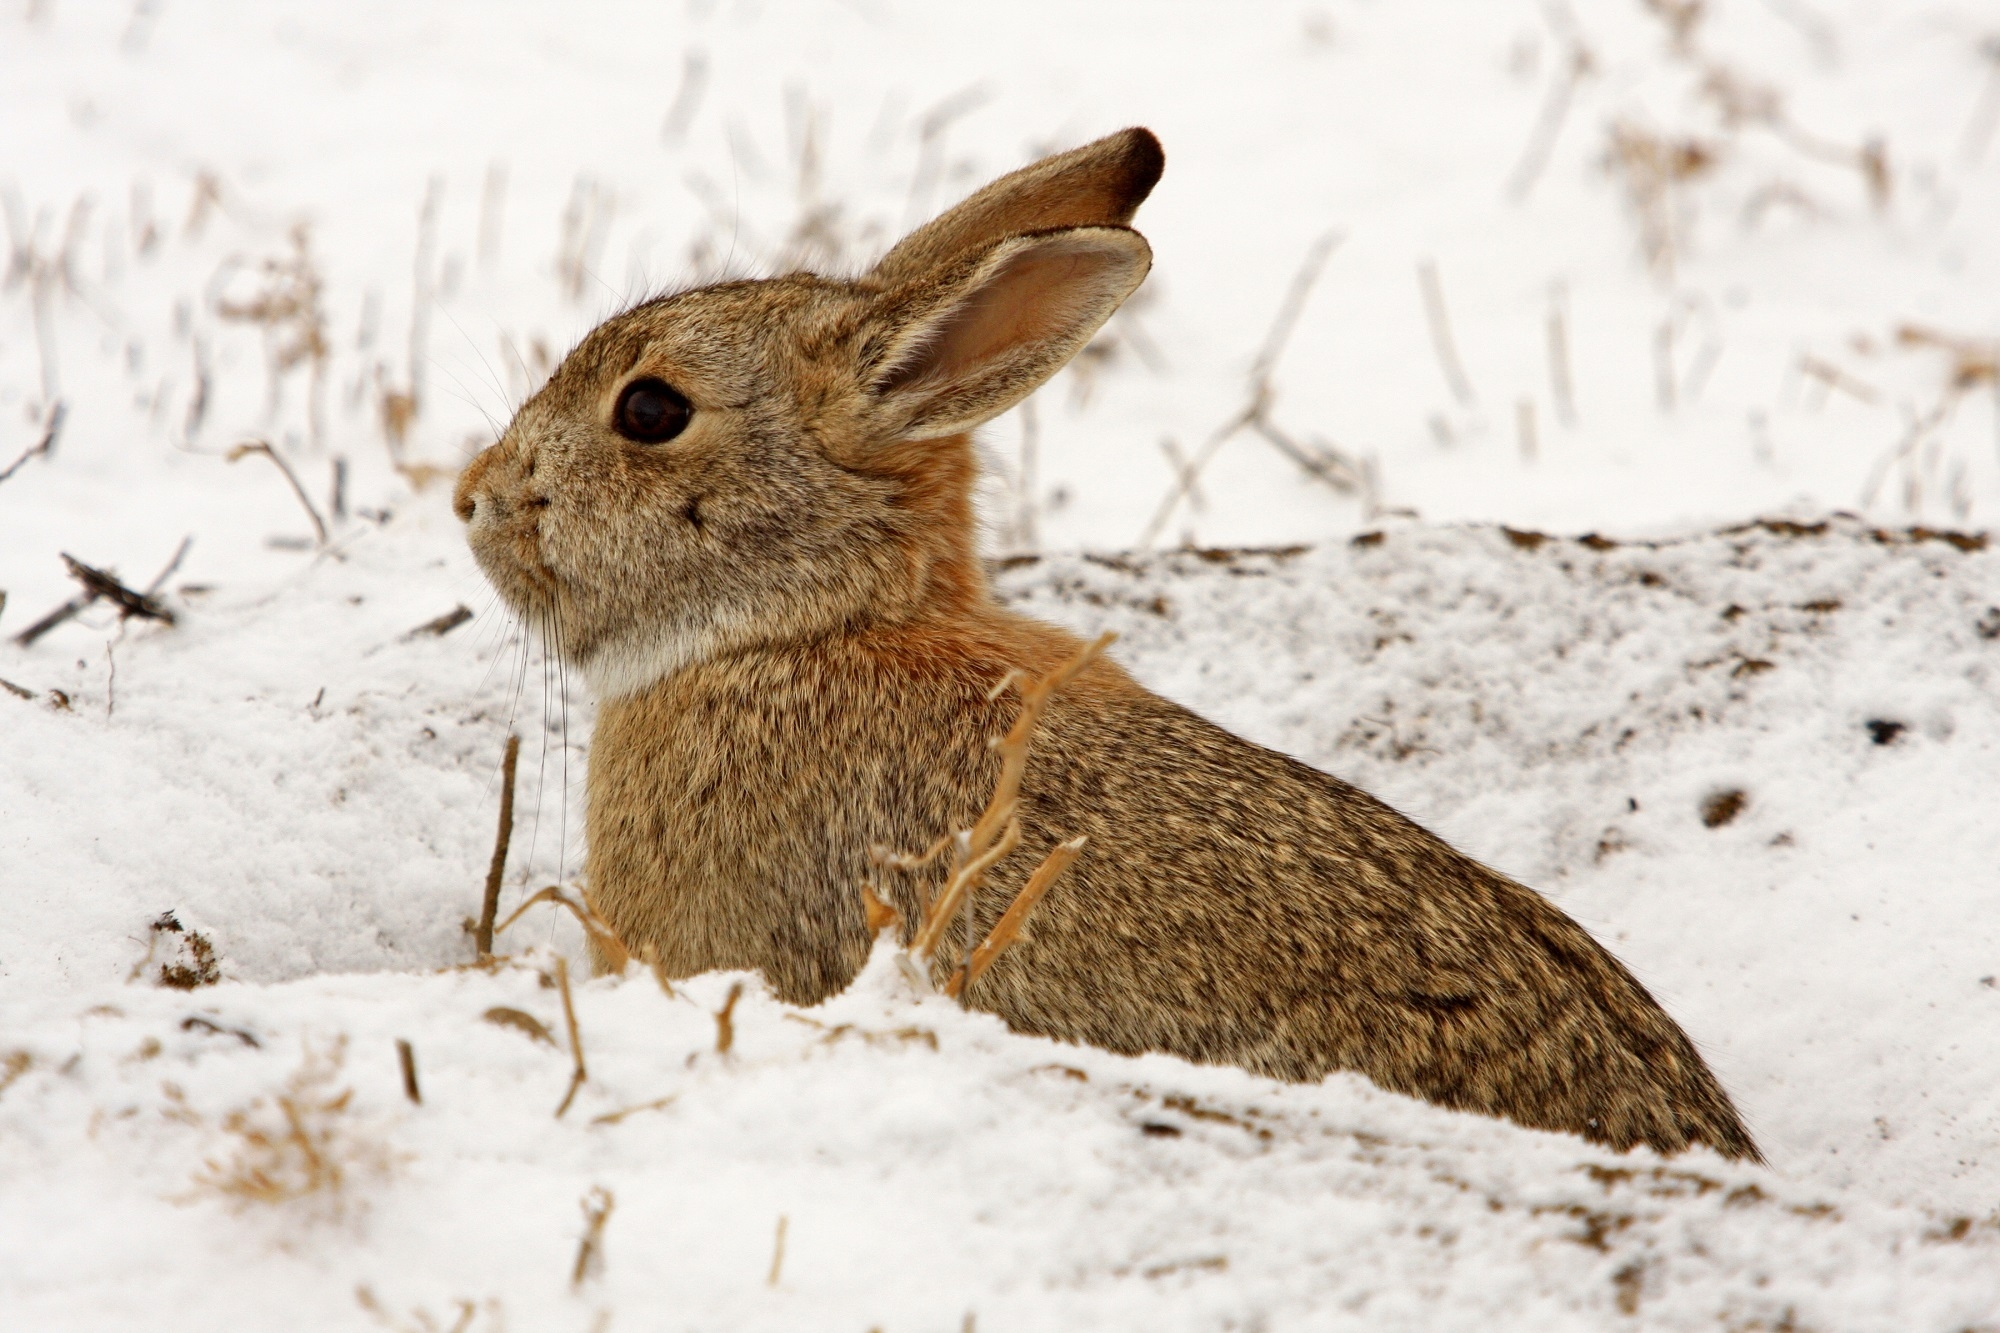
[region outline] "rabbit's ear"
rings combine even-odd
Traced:
[[[1165,162],[1161,146],[1151,131],[1135,126],[1065,153],[1049,157],[1000,178],[904,238],[878,263],[871,278],[884,287],[895,287],[968,258],[1008,236],[1082,226],[1126,225],[1160,178]]]
[[[1018,403],[1069,361],[1145,278],[1151,262],[1151,249],[1140,234],[1122,227],[1090,226],[1012,237],[996,245],[964,274],[908,314],[899,315],[867,379],[873,415],[881,437],[910,440],[935,438],[972,429]]]

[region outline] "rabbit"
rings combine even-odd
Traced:
[[[587,775],[586,878],[592,903],[619,938],[670,976],[756,969],[784,1001],[811,1006],[848,985],[872,947],[859,886],[876,876],[871,848],[916,849],[979,815],[1001,762],[987,742],[1011,723],[1019,702],[996,686],[1011,671],[1046,673],[1078,652],[1076,637],[998,605],[976,548],[974,429],[1023,399],[1073,357],[1148,274],[1150,245],[1128,225],[1165,166],[1158,140],[1134,127],[1004,176],[901,240],[865,275],[730,281],[643,301],[590,332],[459,478],[453,500],[479,564],[501,595],[588,679],[598,705]],[[1017,1030],[1125,1053],[1164,1052],[1298,1082],[1356,1070],[1386,1089],[1611,1146],[1762,1157],[1693,1043],[1614,957],[1541,896],[1467,857],[1361,789],[1222,730],[1100,657],[1048,703],[1020,789],[1022,836],[970,907],[983,935],[1053,845],[1083,835],[1086,850],[1031,914],[1026,932],[964,995]],[[885,890],[910,923],[938,881],[911,874]]]

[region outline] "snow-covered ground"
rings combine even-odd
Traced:
[[[0,680],[0,746],[0,1324],[30,1328],[1779,1328],[1959,1330],[2000,1325],[2000,552],[1975,535],[2000,515],[2000,12],[1975,4],[1716,0],[1685,33],[1639,3],[1166,6],[391,5],[38,4],[0,15],[0,178],[11,242],[0,298],[0,470],[64,410],[56,445],[0,481]],[[1087,632],[1118,629],[1117,655],[1149,684],[1254,738],[1351,778],[1560,903],[1624,958],[1707,1052],[1772,1159],[1769,1170],[1605,1152],[1393,1097],[1346,1076],[1314,1088],[1022,1039],[876,972],[820,1011],[788,1011],[749,985],[721,1030],[730,977],[663,992],[645,973],[575,985],[588,1077],[558,1120],[571,1066],[554,960],[582,957],[575,928],[538,908],[504,936],[516,965],[465,971],[509,726],[527,733],[507,905],[575,869],[590,712],[494,608],[444,502],[445,478],[594,320],[654,287],[799,262],[850,268],[990,174],[1129,122],[1161,133],[1169,172],[1138,220],[1158,252],[1148,291],[1094,354],[988,433],[990,538],[1014,603]],[[1318,238],[1338,238],[1277,357],[1268,427],[1321,462],[1314,480],[1254,429],[1223,439],[1183,499],[1174,472],[1246,403],[1258,349]],[[89,611],[22,649],[11,638],[75,591],[60,552],[146,584],[193,537],[163,589],[173,627]],[[249,438],[275,446],[329,527],[326,545],[270,458],[226,456]],[[405,1097],[395,1041],[412,1044],[423,1103]]]

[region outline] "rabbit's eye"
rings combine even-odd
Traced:
[[[692,416],[692,406],[683,395],[659,378],[644,378],[629,384],[621,393],[614,414],[614,428],[622,435],[636,442],[654,444],[671,440],[684,430]]]

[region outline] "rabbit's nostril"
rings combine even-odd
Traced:
[[[477,498],[469,493],[456,498],[454,505],[454,511],[461,521],[469,523],[474,517],[477,506]]]

